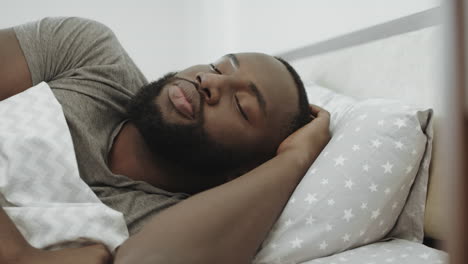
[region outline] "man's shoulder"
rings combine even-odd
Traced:
[[[114,33],[112,29],[107,25],[102,22],[89,18],[73,16],[58,16],[56,17],[47,17],[43,18],[40,22],[46,25],[50,28],[55,28],[54,32],[58,34],[62,33],[74,34],[72,35],[83,37],[89,37],[106,35],[113,38],[116,38]]]
[[[50,17],[45,17],[40,20],[42,23],[51,24],[55,24],[58,26],[68,26],[70,25],[83,27],[85,29],[93,30],[110,31],[112,32],[111,28],[103,23],[97,20],[89,18],[76,16],[48,16]]]

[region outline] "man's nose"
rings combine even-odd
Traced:
[[[200,87],[200,93],[205,97],[205,101],[210,105],[216,105],[219,101],[222,93],[221,89],[223,89],[222,86],[225,86],[224,82],[223,77],[217,74],[209,73],[197,73],[196,76],[197,81]]]

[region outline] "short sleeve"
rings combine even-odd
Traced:
[[[42,81],[49,82],[66,76],[70,71],[89,66],[112,64],[119,60],[120,56],[126,54],[117,40],[115,35],[110,28],[99,22],[85,18],[73,17],[49,17],[36,21],[14,27],[15,32],[26,58],[34,86]]]

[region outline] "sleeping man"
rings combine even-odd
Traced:
[[[123,213],[131,236],[120,246],[115,255],[114,263],[249,263],[284,207],[288,199],[303,176],[330,139],[328,112],[316,106],[309,105],[302,82],[293,68],[282,59],[258,53],[229,54],[212,63],[193,66],[181,71],[167,74],[155,82],[149,83],[122,47],[111,30],[99,22],[79,18],[47,18],[40,21],[0,30],[0,101],[43,81],[47,82],[63,109],[74,145],[80,175],[105,205]],[[34,248],[28,244],[5,213],[0,209],[0,263],[108,263],[112,256],[100,245],[80,248],[49,251]]]

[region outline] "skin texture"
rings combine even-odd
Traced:
[[[282,142],[275,157],[249,172],[231,181],[219,186],[197,194],[163,211],[148,222],[141,231],[126,241],[117,252],[115,263],[237,263],[250,263],[262,242],[283,209],[289,197],[308,169],[328,142],[330,138],[329,127],[329,112],[311,105],[311,112],[317,117],[311,122],[294,133]]]
[[[245,173],[273,157],[277,147],[286,136],[282,130],[298,111],[298,92],[291,75],[282,63],[269,55],[258,53],[241,53],[222,57],[212,64],[195,65],[179,72],[173,77],[161,80],[142,88],[132,101],[129,107],[131,121],[126,124],[117,137],[110,154],[110,167],[113,172],[127,176],[136,180],[142,180],[169,191],[177,192],[196,193],[217,186]],[[169,98],[169,91],[174,87],[181,88],[192,105],[193,111],[193,118],[188,117],[175,108],[174,104]],[[252,84],[256,86],[259,96],[251,88]],[[149,105],[143,111],[141,105]]]
[[[228,182],[201,192],[163,211],[147,223],[140,232],[128,239],[118,250],[114,263],[250,263],[256,252],[300,180],[330,139],[329,112],[311,105],[311,113],[317,118],[285,139],[274,133],[268,133],[281,125],[274,120],[284,120],[297,104],[297,95],[288,82],[293,81],[284,74],[286,70],[272,58],[262,55],[239,54],[239,70],[230,72],[228,61],[221,61],[216,64],[225,75],[214,75],[207,65],[199,65],[180,72],[181,76],[192,81],[199,76],[203,82],[217,83],[221,80],[231,84],[219,90],[222,98],[228,98],[228,94],[238,90],[240,103],[245,106],[254,125],[233,121],[235,112],[222,100],[212,104],[207,99],[204,128],[213,139],[234,147],[239,146],[249,149],[255,144],[256,149],[274,156],[253,169],[246,164],[241,176],[223,175]],[[0,208],[0,263],[83,263],[107,263],[112,261],[109,253],[100,245],[75,249],[49,252],[31,247],[5,213]],[[145,169],[153,175],[168,175],[185,171],[158,163],[159,157],[155,157],[136,128],[130,123],[124,127],[116,140],[112,157],[114,168],[135,179],[144,178]],[[29,69],[12,29],[0,30],[0,59],[11,67],[0,67],[0,101],[32,86]],[[245,81],[253,81],[265,95],[267,103],[267,118],[260,118],[254,99],[246,92]],[[167,121],[180,124],[193,122],[166,108],[162,112]],[[165,184],[170,188],[188,187],[180,180],[174,181],[165,177],[160,178],[150,177],[148,181]],[[130,150],[134,156],[129,157],[120,153]],[[217,90],[209,91],[216,98]],[[161,96],[161,105],[168,105]],[[185,179],[190,179],[192,175],[187,174]]]

